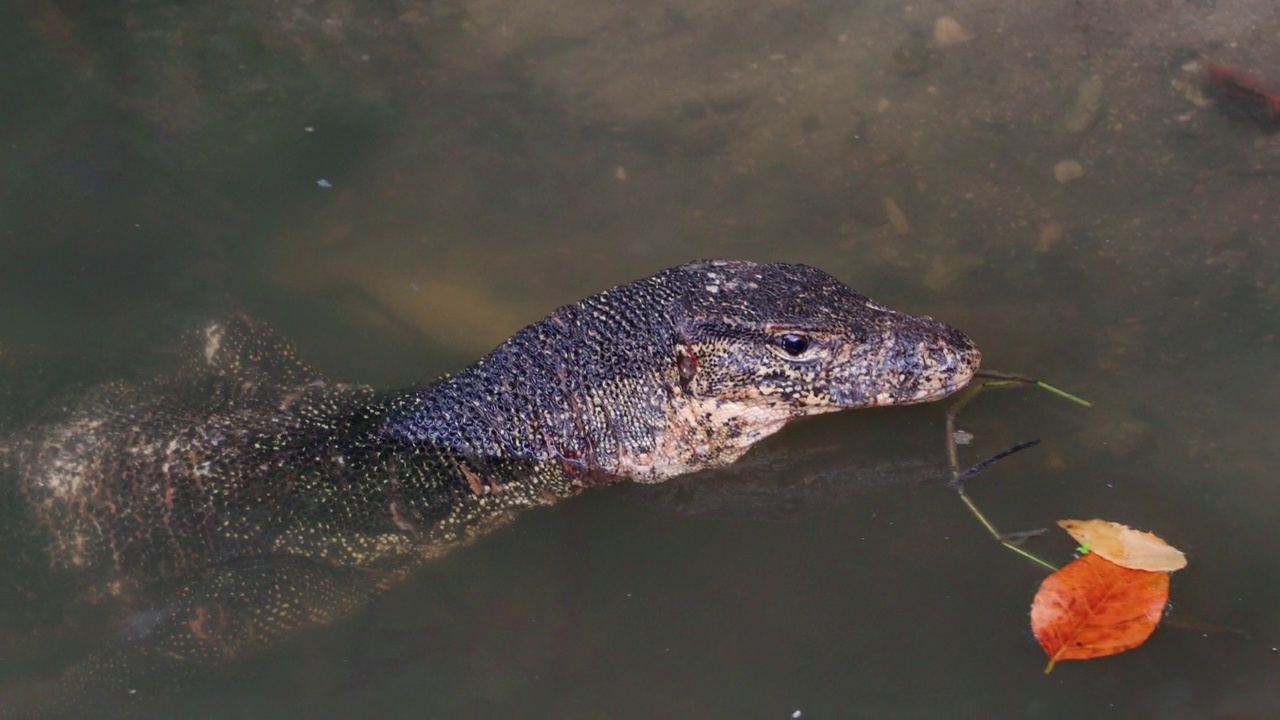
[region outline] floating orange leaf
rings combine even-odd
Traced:
[[[1136,530],[1123,524],[1102,520],[1059,520],[1058,525],[1068,532],[1075,540],[1092,552],[1122,567],[1140,570],[1161,571],[1169,572],[1182,569],[1187,563],[1185,555],[1154,534]]]
[[[1169,595],[1169,577],[1168,573],[1122,568],[1095,553],[1089,553],[1058,570],[1043,581],[1031,608],[1032,631],[1051,660],[1044,672],[1050,672],[1058,660],[1094,658],[1119,653],[1141,645],[1152,633],[1160,620]]]

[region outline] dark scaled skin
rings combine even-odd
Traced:
[[[132,692],[145,696],[236,657],[343,617],[423,563],[500,527],[524,508],[550,504],[593,487],[625,480],[653,482],[734,461],[752,445],[797,417],[841,409],[916,403],[942,398],[967,384],[981,356],[967,336],[941,323],[888,310],[811,266],[714,261],[679,266],[560,308],[469,367],[419,389],[385,394],[328,381],[295,357],[292,348],[250,319],[210,322],[190,342],[188,367],[145,385],[113,384],[97,388],[56,419],[26,432],[0,453],[10,467],[40,564],[64,572],[94,597],[117,597],[129,610],[121,634],[99,653],[67,671],[64,694],[81,698]]]

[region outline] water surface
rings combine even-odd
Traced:
[[[273,323],[330,376],[382,386],[412,384],[459,367],[560,304],[689,259],[718,256],[815,264],[888,305],[941,318],[974,336],[989,367],[1031,373],[1096,401],[1090,411],[1023,389],[983,398],[964,418],[971,461],[1033,436],[1044,443],[980,476],[971,492],[1003,530],[1047,527],[1060,517],[1105,517],[1157,532],[1187,552],[1192,564],[1172,578],[1175,613],[1245,635],[1162,627],[1140,651],[1042,673],[1044,658],[1026,624],[1040,570],[994,545],[942,483],[942,406],[827,416],[790,427],[731,472],[708,476],[706,493],[610,488],[531,514],[477,545],[435,563],[356,617],[240,663],[177,696],[161,712],[191,717],[678,717],[1267,718],[1280,716],[1280,549],[1276,480],[1280,286],[1280,140],[1202,98],[1199,56],[1280,77],[1280,8],[1246,0],[1055,4],[783,1],[674,3],[496,2],[65,3],[48,0],[2,11],[5,105],[0,111],[0,359],[7,359],[6,410],[15,421],[72,386],[163,369],[180,329],[214,313],[247,312]],[[81,648],[9,625],[0,685],[47,677]],[[938,17],[950,14],[975,38],[947,46],[932,36]],[[1060,563],[1071,558],[1071,540],[1051,532],[1034,549]],[[1100,101],[1079,118],[1082,90],[1100,83]],[[1059,183],[1054,166],[1075,160],[1083,176]]]

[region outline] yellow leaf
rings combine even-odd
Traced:
[[[1103,520],[1067,520],[1058,520],[1058,525],[1068,532],[1074,539],[1091,552],[1122,567],[1140,570],[1171,572],[1185,567],[1187,563],[1185,555],[1154,534],[1137,530],[1122,524]]]

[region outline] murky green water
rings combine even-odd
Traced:
[[[718,256],[813,263],[888,305],[948,320],[976,338],[988,367],[1032,373],[1097,402],[1089,411],[1022,389],[984,398],[964,416],[972,461],[1034,436],[1043,444],[980,475],[971,493],[1003,530],[1050,526],[1059,517],[1104,517],[1155,531],[1189,553],[1191,566],[1173,576],[1173,612],[1185,620],[1240,630],[1242,635],[1162,627],[1142,649],[1113,658],[1061,665],[1048,677],[1026,614],[1042,572],[995,545],[942,484],[942,406],[854,413],[802,422],[769,441],[740,468],[681,488],[602,490],[527,516],[477,545],[435,563],[354,618],[233,666],[146,713],[190,717],[326,717],[803,718],[1270,718],[1280,716],[1280,504],[1276,487],[1280,285],[1280,139],[1204,103],[1193,61],[1200,55],[1280,78],[1280,10],[1251,0],[1052,4],[757,1],[745,3],[462,2],[72,3],[38,0],[0,12],[3,103],[0,116],[0,346],[7,413],[17,419],[74,385],[163,369],[180,329],[213,313],[247,312],[273,323],[330,376],[385,386],[411,384],[459,367],[559,304],[689,259]],[[21,607],[68,600],[23,595],[36,579],[8,576],[0,687],[30,686],[82,652],[95,611],[52,628],[27,628]],[[1034,548],[1065,563],[1074,544],[1054,530]],[[941,15],[952,15],[974,39],[933,36]]]

